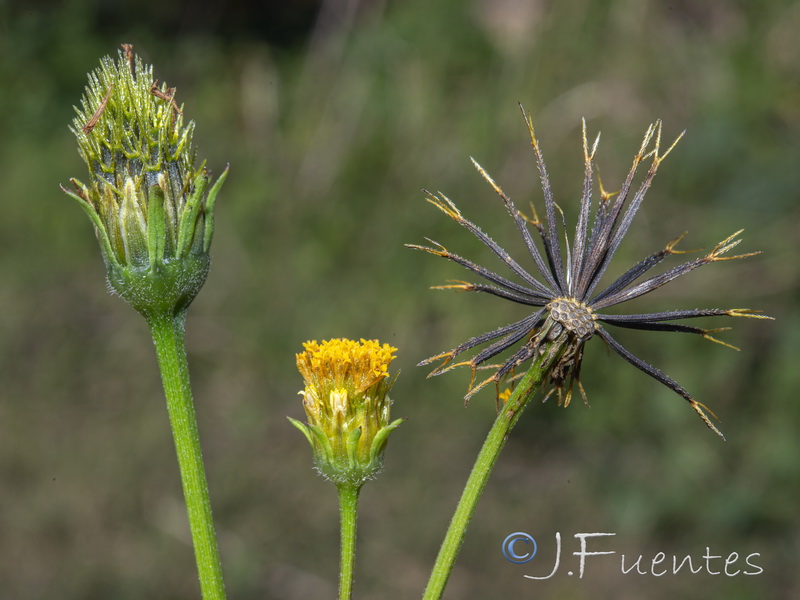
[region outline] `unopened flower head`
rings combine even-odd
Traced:
[[[390,421],[391,401],[387,394],[396,378],[389,375],[389,367],[397,348],[371,340],[331,339],[320,343],[309,341],[304,344],[305,351],[296,355],[298,369],[305,380],[305,388],[301,393],[308,423],[303,424],[293,419],[289,420],[304,433],[312,447],[316,465],[321,474],[335,482],[360,484],[372,477],[380,470],[388,436],[403,420]]]
[[[710,334],[723,329],[706,329],[672,322],[676,320],[704,317],[736,317],[769,318],[748,309],[703,309],[677,310],[640,314],[609,314],[604,310],[648,293],[686,273],[711,263],[742,258],[758,253],[727,254],[740,243],[739,231],[720,242],[707,254],[646,278],[645,274],[668,256],[686,253],[675,249],[680,237],[633,266],[604,288],[597,288],[631,224],[660,165],[677,143],[677,138],[665,151],[661,145],[662,126],[660,121],[649,127],[619,193],[608,193],[600,185],[600,195],[595,207],[592,197],[594,159],[600,136],[589,146],[584,122],[583,147],[585,170],[578,220],[570,244],[563,216],[553,197],[543,157],[529,117],[523,110],[523,116],[528,127],[544,194],[545,218],[525,217],[492,178],[473,160],[478,171],[500,197],[519,230],[536,271],[524,268],[476,225],[465,218],[453,202],[442,194],[427,193],[428,201],[469,231],[501,259],[519,281],[512,281],[450,251],[433,241],[434,247],[414,245],[408,246],[451,260],[484,279],[487,283],[458,282],[438,287],[486,293],[533,308],[533,312],[519,321],[469,339],[451,350],[424,360],[420,365],[443,361],[431,374],[437,375],[463,364],[472,368],[472,378],[466,399],[491,382],[499,383],[531,359],[541,355],[557,341],[562,352],[549,373],[551,392],[556,391],[560,404],[569,405],[574,383],[586,398],[578,377],[585,345],[595,335],[623,358],[687,400],[709,428],[722,435],[709,419],[702,405],[677,383],[658,369],[632,354],[612,337],[604,325],[632,329],[690,333],[730,347]],[[501,365],[488,365],[487,361],[516,344],[522,345]],[[491,341],[488,346],[466,361],[451,363],[460,354]],[[649,160],[650,164],[637,190],[631,196],[635,176],[641,164]],[[495,370],[491,376],[476,384],[476,369],[491,367]],[[542,247],[535,242],[530,227],[536,230]]]
[[[87,184],[72,178],[73,190],[64,190],[80,204],[93,222],[106,266],[111,287],[142,313],[163,308],[185,309],[205,282],[208,269],[215,200],[228,170],[211,186],[211,178],[203,163],[196,167],[196,153],[192,144],[193,122],[183,125],[183,108],[175,101],[175,90],[154,80],[152,66],[145,65],[126,44],[115,59],[104,57],[99,68],[89,75],[89,82],[71,129],[77,138],[80,152],[90,170]]]

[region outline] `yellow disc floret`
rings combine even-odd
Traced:
[[[358,392],[362,392],[389,375],[388,368],[397,349],[387,344],[381,344],[376,340],[366,340],[362,339],[358,342],[342,338],[337,338],[320,342],[310,341],[303,344],[305,351],[296,355],[298,369],[304,378],[307,386],[316,386],[320,384],[344,388],[351,388]]]

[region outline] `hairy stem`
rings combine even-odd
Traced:
[[[207,485],[190,385],[184,340],[185,313],[176,314],[159,314],[147,318],[155,344],[179,466],[203,600],[225,600],[225,592]]]
[[[361,485],[352,484],[337,484],[340,512],[341,552],[339,587],[339,600],[347,600],[351,598],[355,558],[358,500]]]
[[[534,394],[546,377],[550,369],[564,353],[566,338],[563,332],[556,340],[544,344],[540,353],[501,409],[479,453],[445,536],[423,596],[423,600],[440,600],[462,545],[470,521],[483,491],[511,430]]]

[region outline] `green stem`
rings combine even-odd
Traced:
[[[357,519],[358,499],[361,485],[343,483],[337,485],[340,509],[341,553],[339,587],[339,600],[349,600],[351,597],[355,557]]]
[[[439,552],[423,596],[423,600],[440,600],[462,545],[471,518],[496,462],[509,434],[536,391],[548,374],[550,369],[559,359],[564,352],[566,338],[563,333],[554,341],[544,344],[540,353],[501,409],[478,455],[452,519]]]
[[[147,318],[155,344],[179,466],[203,600],[225,600],[225,592],[209,497],[189,379],[184,340],[185,312],[177,315],[160,314]]]

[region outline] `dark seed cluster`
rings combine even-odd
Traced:
[[[523,115],[529,131],[544,195],[545,217],[525,217],[498,184],[473,160],[478,171],[500,197],[521,235],[531,259],[529,268],[523,267],[505,250],[475,224],[464,217],[454,203],[444,195],[428,193],[428,201],[469,231],[493,252],[516,277],[512,280],[449,251],[435,242],[436,247],[410,246],[453,261],[483,279],[483,283],[460,282],[440,287],[487,293],[534,309],[523,319],[471,338],[450,350],[422,361],[420,366],[438,360],[443,362],[430,374],[437,375],[457,366],[470,366],[472,378],[466,399],[491,382],[498,384],[544,350],[543,344],[553,339],[551,326],[554,322],[574,336],[569,340],[561,358],[551,369],[549,380],[563,405],[569,405],[573,383],[577,383],[583,395],[579,377],[584,344],[596,334],[608,347],[634,366],[684,398],[712,430],[721,435],[705,413],[704,407],[673,379],[625,349],[609,332],[607,325],[617,328],[694,334],[724,344],[710,335],[717,330],[672,322],[678,320],[719,316],[769,318],[748,309],[688,309],[636,314],[607,313],[607,309],[644,295],[695,269],[714,262],[739,259],[753,254],[725,255],[740,243],[738,232],[721,241],[707,254],[655,274],[651,270],[668,256],[685,253],[674,249],[680,237],[635,264],[604,287],[600,285],[652,182],[658,168],[678,140],[663,151],[661,144],[661,122],[649,127],[619,192],[610,194],[600,186],[599,198],[593,196],[594,157],[599,139],[589,146],[584,122],[583,147],[585,170],[579,215],[570,241],[563,214],[554,199],[543,157],[530,120],[523,109]],[[517,349],[499,365],[488,364],[491,359],[516,345]],[[483,344],[488,344],[468,360],[452,362],[461,354]],[[493,375],[475,384],[477,369],[496,368]],[[649,164],[637,190],[634,184],[638,168],[649,159]],[[546,328],[549,335],[539,335]]]

